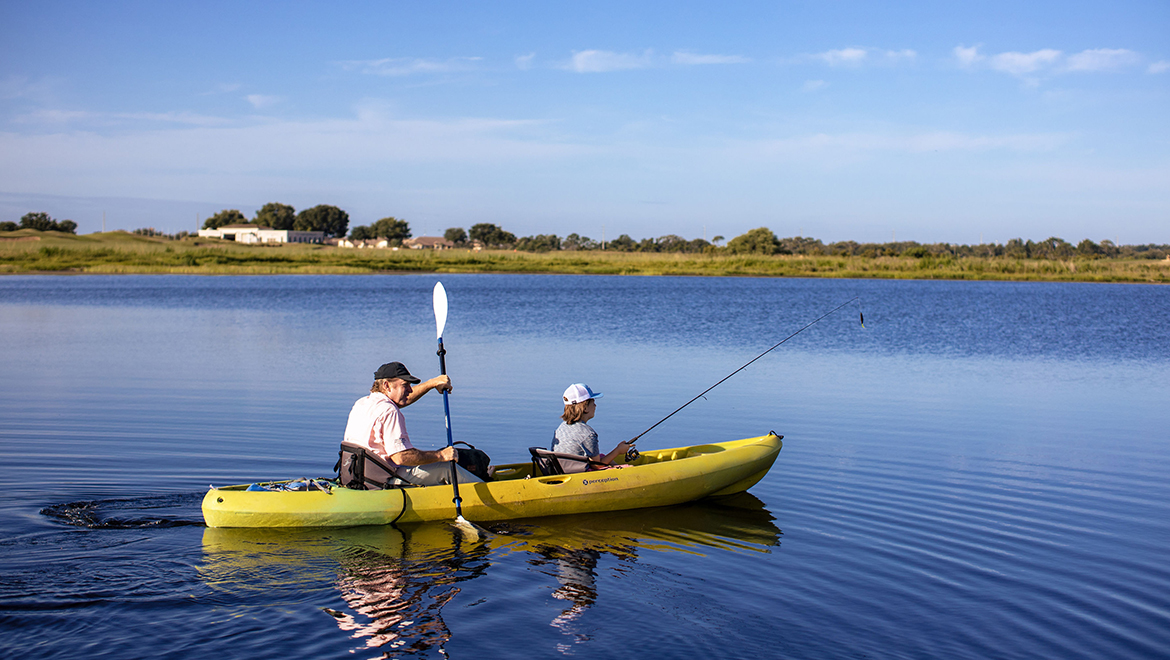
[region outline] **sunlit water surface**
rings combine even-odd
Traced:
[[[747,494],[688,506],[491,525],[491,538],[471,543],[446,525],[287,531],[206,529],[198,506],[206,486],[330,474],[350,404],[365,393],[378,364],[399,359],[424,378],[437,373],[430,291],[436,276],[3,277],[0,285],[0,656],[17,658],[294,657],[611,657],[1146,658],[1170,656],[1170,288],[1116,285],[479,275],[443,276],[452,311],[445,335],[454,433],[504,463],[526,460],[528,446],[546,445],[558,421],[560,392],[580,380],[605,393],[594,421],[606,448],[643,430],[762,351],[844,301],[859,300],[798,335],[642,438],[642,449],[780,433],[786,444],[770,474]],[[412,437],[426,449],[445,442],[441,397],[429,396],[407,411]]]

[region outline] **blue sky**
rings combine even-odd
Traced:
[[[119,228],[195,229],[197,220],[227,207],[252,215],[263,203],[334,204],[350,212],[351,226],[393,216],[408,220],[416,236],[489,221],[518,234],[732,237],[757,226],[833,241],[1003,242],[1014,237],[1170,242],[1170,2],[881,3],[867,2],[312,3],[0,2],[0,221],[35,210],[78,222],[82,233]]]

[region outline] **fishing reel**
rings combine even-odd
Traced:
[[[632,444],[627,450],[625,454],[625,459],[626,463],[632,463],[638,459],[641,453]]]

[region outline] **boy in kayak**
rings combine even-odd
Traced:
[[[450,462],[455,456],[455,447],[448,447],[435,451],[417,450],[410,441],[401,408],[410,405],[431,390],[452,391],[450,380],[446,375],[438,376],[422,383],[399,362],[384,364],[375,372],[369,395],[355,402],[348,419],[343,441],[364,447],[394,467],[396,475],[409,483],[426,486],[450,483]],[[482,480],[460,467],[456,467],[460,482],[478,482]]]
[[[597,433],[586,422],[594,417],[596,410],[595,399],[603,397],[601,393],[595,393],[583,382],[568,386],[563,395],[564,409],[562,424],[556,429],[550,450],[554,452],[588,457],[594,462],[611,465],[616,457],[625,455],[631,444],[622,441],[610,452],[604,456],[600,453]]]

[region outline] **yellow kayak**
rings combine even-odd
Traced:
[[[631,465],[606,470],[547,476],[533,476],[531,463],[497,466],[491,482],[459,484],[463,515],[469,521],[480,522],[663,506],[746,491],[767,474],[782,447],[781,437],[771,433],[764,436],[734,441],[646,451]],[[354,490],[316,481],[303,491],[255,490],[246,485],[211,488],[202,501],[203,513],[207,527],[338,527],[450,520],[455,517],[451,485],[374,490]]]

